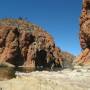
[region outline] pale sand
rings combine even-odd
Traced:
[[[85,69],[81,70],[72,70],[74,71],[67,69],[66,70],[54,72],[43,71],[41,72],[38,71],[29,73],[28,74],[22,73],[22,76],[20,72],[19,74],[16,78],[6,81],[0,81],[0,90],[90,90],[90,70]]]

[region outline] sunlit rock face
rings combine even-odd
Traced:
[[[85,64],[90,64],[90,0],[83,0],[82,11],[80,19],[80,44],[83,51],[82,52],[79,57],[78,56],[76,61],[79,62],[77,63],[82,65],[83,64],[87,65]]]
[[[51,68],[53,64],[54,67],[62,67],[62,59],[61,50],[55,46],[55,44],[52,37],[45,31],[43,31],[43,29],[35,25],[20,18],[21,19],[4,19],[0,20],[0,63],[2,63],[6,62],[11,64],[15,66],[16,67],[22,67],[39,68]]]
[[[82,48],[83,49],[90,48],[90,0],[83,0],[82,15],[81,13],[80,22],[80,44]]]

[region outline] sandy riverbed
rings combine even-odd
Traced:
[[[41,71],[37,71],[29,73],[25,74],[27,73],[16,73],[19,75],[15,78],[10,80],[4,81],[0,81],[0,90],[90,90],[90,70],[86,69],[78,70],[80,69],[76,70],[72,70],[66,69],[62,71],[53,72],[45,71],[39,72]]]

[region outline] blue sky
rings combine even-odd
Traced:
[[[0,0],[0,18],[4,18],[8,17],[15,18],[21,17],[28,18],[28,20],[40,26],[50,33],[53,37],[57,46],[61,48],[63,51],[67,51],[75,55],[78,55],[81,51],[79,40],[79,18],[81,11],[82,0]]]

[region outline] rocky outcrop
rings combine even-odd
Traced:
[[[62,59],[61,50],[56,47],[52,37],[45,31],[41,30],[43,29],[33,24],[22,19],[3,19],[1,20],[0,21],[0,63],[2,63],[6,62],[11,64],[15,66],[16,67],[22,67],[39,68],[43,68],[43,69],[48,67],[51,68],[53,64],[54,67],[62,67]]]
[[[73,69],[73,63],[76,57],[77,56],[75,56],[70,53],[66,52],[62,51],[64,52],[60,52],[62,53],[63,61],[63,66],[64,68],[68,68]]]
[[[75,61],[76,65],[84,66],[89,65],[90,65],[90,49],[86,48],[83,52],[82,50],[82,53],[77,57]]]
[[[77,58],[76,61],[77,64],[83,65],[90,64],[90,0],[83,0],[82,13],[80,19],[80,44],[83,51],[82,52]]]
[[[83,4],[82,13],[80,19],[80,44],[83,50],[87,48],[90,48],[90,0],[83,0]]]

